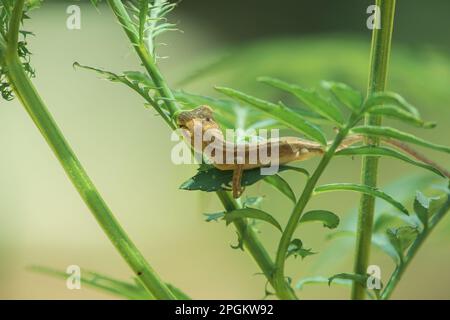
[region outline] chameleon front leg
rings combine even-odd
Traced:
[[[239,163],[233,171],[232,184],[233,198],[239,198],[242,194],[244,190],[244,188],[242,188],[241,183],[243,173],[244,165],[239,165]]]

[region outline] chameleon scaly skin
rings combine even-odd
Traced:
[[[197,152],[203,153],[207,147],[214,141],[215,149],[213,156],[222,153],[221,157],[213,157],[211,162],[218,170],[229,170],[233,171],[233,197],[237,198],[242,194],[241,181],[243,171],[256,168],[265,167],[272,165],[281,165],[295,161],[303,161],[322,154],[325,152],[324,147],[318,143],[296,137],[282,137],[278,139],[271,139],[261,142],[249,142],[239,146],[225,140],[219,125],[215,121],[213,115],[213,110],[208,106],[204,105],[192,110],[180,112],[176,119],[178,127],[183,130],[183,134]],[[278,148],[278,156],[276,160],[270,163],[263,163],[259,157],[256,157],[255,161],[250,161],[252,152],[257,155],[263,147],[270,155],[272,149]],[[362,136],[349,136],[343,143],[339,150],[355,143],[362,141]],[[226,153],[231,151],[234,155],[232,163],[225,163],[225,161],[216,161],[217,158],[226,159]],[[239,150],[244,150],[244,156],[238,161]],[[196,140],[202,142],[197,145]],[[205,135],[210,138],[204,139]]]
[[[197,152],[204,154],[206,149],[212,143],[214,143],[214,151],[212,155],[211,163],[219,170],[228,170],[233,171],[232,188],[234,198],[238,198],[242,194],[241,181],[243,171],[256,168],[267,167],[273,165],[281,165],[296,161],[303,161],[313,157],[323,155],[325,151],[325,147],[318,143],[297,137],[283,137],[276,139],[270,139],[260,142],[250,142],[237,145],[224,139],[223,133],[220,127],[215,121],[213,115],[213,110],[207,104],[188,111],[183,111],[176,115],[177,126],[182,130],[183,134]],[[402,150],[422,162],[430,165],[437,169],[444,175],[450,178],[450,173],[446,170],[434,162],[402,142],[392,139],[386,138],[382,141]],[[343,150],[356,143],[363,141],[363,136],[359,135],[348,135],[336,151]],[[259,157],[261,148],[269,154],[277,147],[278,157],[270,163],[262,162]],[[233,155],[233,160],[230,164],[227,157],[227,152]],[[251,157],[252,154],[257,155],[256,159]],[[223,161],[216,161],[220,159]]]

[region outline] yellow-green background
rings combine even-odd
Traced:
[[[153,111],[144,109],[141,100],[123,86],[99,80],[95,74],[71,68],[74,61],[119,72],[138,69],[139,65],[126,38],[106,7],[97,12],[86,2],[57,1],[46,3],[25,25],[37,35],[30,40],[37,77],[34,82],[75,151],[119,220],[160,275],[195,298],[259,298],[263,296],[265,283],[249,255],[228,246],[236,241],[234,231],[220,223],[205,223],[201,213],[221,210],[215,196],[178,190],[178,186],[195,172],[195,166],[174,166],[170,160],[170,132]],[[234,1],[227,7],[217,1],[199,1],[185,0],[173,18],[184,32],[167,35],[162,40],[168,44],[161,52],[171,58],[160,61],[162,70],[173,85],[206,62],[214,61],[225,52],[236,52],[235,64],[227,63],[217,71],[182,87],[195,92],[210,94],[213,85],[224,84],[267,97],[266,88],[252,81],[257,75],[264,74],[280,76],[313,87],[323,78],[347,81],[363,90],[366,84],[370,33],[365,27],[365,6],[353,0],[342,1],[342,8],[331,1],[309,1],[285,2],[297,8],[299,17],[308,18],[307,22],[296,20],[296,11],[278,8],[268,15],[269,6],[250,1],[240,11],[238,2]],[[113,297],[85,287],[80,290],[68,290],[62,280],[26,271],[28,265],[43,265],[63,270],[72,264],[122,279],[130,279],[131,273],[99,227],[70,183],[50,150],[19,103],[0,101],[0,299],[41,298],[84,299]],[[429,9],[413,0],[410,7],[400,0],[389,87],[410,98],[421,110],[424,118],[438,120],[438,128],[432,131],[414,130],[402,127],[441,144],[449,144],[450,66],[447,37],[450,26],[442,12],[450,7],[443,1],[436,1],[439,5]],[[450,269],[449,223],[447,218],[425,245],[410,267],[396,293],[394,298],[450,298]],[[351,245],[334,254],[343,257],[339,264],[320,262],[320,255],[290,261],[288,269],[294,280],[306,275],[330,275],[351,270]],[[357,181],[359,176],[359,159],[338,158],[332,163],[322,182]],[[324,195],[313,199],[311,207],[331,209],[343,216],[359,199],[356,194],[339,193]],[[264,185],[256,185],[249,194],[261,193],[267,196],[265,208],[285,223],[290,207],[285,198]],[[382,160],[380,180],[383,185],[406,175],[419,174],[420,170],[392,160]],[[330,232],[319,225],[309,225],[298,230],[304,243],[320,253],[327,245],[323,238]],[[332,286],[311,286],[300,293],[303,298],[346,298],[349,290]],[[70,31],[65,26],[67,5],[78,2],[82,9],[82,29]],[[262,225],[262,239],[273,254],[279,234]],[[392,269],[389,259],[375,251],[371,263],[381,265],[384,280]],[[433,152],[429,155],[448,168],[449,158]],[[304,179],[294,175],[287,178],[301,189]],[[317,163],[313,160],[305,165],[311,169]]]

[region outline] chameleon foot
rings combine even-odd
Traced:
[[[235,169],[233,171],[232,186],[233,194],[233,198],[239,198],[242,194],[244,190],[244,188],[242,188],[241,183],[243,171],[243,165],[237,165]]]

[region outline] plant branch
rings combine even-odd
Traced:
[[[143,65],[159,90],[160,96],[164,98],[164,103],[167,109],[172,115],[179,109],[175,103],[175,98],[169,87],[168,87],[154,61],[144,44],[139,39],[138,34],[121,0],[108,0],[109,5],[125,32],[133,46]]]
[[[392,294],[410,263],[425,241],[431,233],[435,227],[442,219],[450,209],[450,195],[448,195],[446,201],[443,205],[433,217],[430,222],[427,228],[422,231],[418,236],[408,251],[403,261],[395,270],[388,281],[384,290],[381,295],[381,299],[385,300],[390,298],[391,294]]]
[[[381,29],[374,28],[372,36],[371,61],[368,91],[367,95],[369,96],[376,92],[384,91],[386,87],[387,74],[391,45],[396,0],[376,0],[376,4],[380,10],[381,24]],[[354,274],[366,274],[369,260],[375,205],[375,199],[372,195],[363,194],[361,197],[358,220],[354,269]],[[362,184],[372,187],[377,187],[378,157],[364,156],[362,162]],[[353,281],[351,299],[364,299],[365,295],[365,286]],[[368,114],[365,120],[365,125],[381,125],[381,116]],[[370,138],[365,141],[366,145],[379,145],[379,138]]]
[[[108,0],[108,4],[122,26],[131,43],[133,44],[136,52],[149,75],[157,86],[158,93],[164,102],[169,112],[173,115],[180,108],[176,105],[174,95],[166,83],[147,48],[140,42],[131,20],[122,2],[118,0]],[[275,266],[272,260],[253,229],[249,225],[247,219],[237,219],[233,223],[243,241],[244,246],[256,262],[270,283],[273,285],[273,274]],[[232,211],[240,207],[228,192],[220,191],[217,194],[226,211]],[[169,126],[173,128],[173,123],[166,121]]]
[[[239,234],[243,242],[244,246],[252,256],[257,264],[260,268],[271,285],[275,288],[273,277],[275,269],[275,266],[271,258],[258,238],[253,228],[248,223],[247,219],[236,219],[233,223]],[[218,191],[217,194],[226,211],[232,211],[240,208],[241,207],[231,196],[228,192],[222,191]]]
[[[5,63],[8,71],[7,76],[17,96],[55,154],[70,179],[106,234],[147,290],[156,297],[160,299],[174,299],[174,296],[147,262],[122,228],[102,198],[64,137],[32,83],[25,73],[17,53],[17,46],[10,41],[17,41],[18,37],[9,33],[9,41],[6,51]],[[17,0],[11,22],[10,32],[18,33],[22,15],[24,0]]]
[[[340,145],[348,133],[350,127],[348,126],[339,131],[333,142],[323,157],[312,175],[309,179],[290,217],[280,240],[276,257],[276,268],[274,277],[275,287],[278,296],[284,299],[292,299],[292,289],[288,284],[285,278],[284,270],[288,249],[295,231],[296,230],[302,214],[313,193],[315,187],[319,179],[332,158],[336,150]]]

